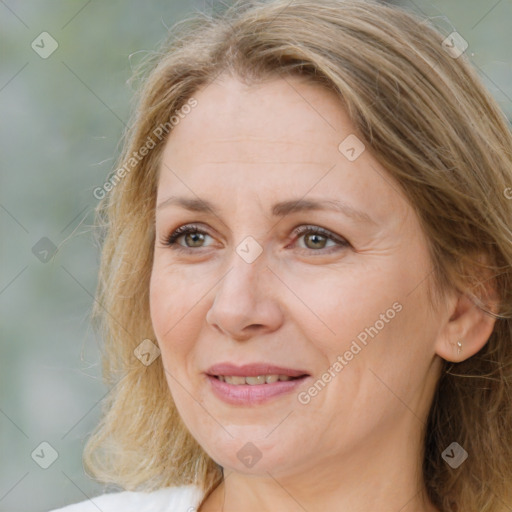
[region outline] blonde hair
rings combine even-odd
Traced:
[[[506,511],[512,506],[512,279],[512,202],[505,193],[512,187],[512,135],[507,120],[464,55],[454,58],[441,43],[446,38],[426,19],[375,1],[351,0],[239,1],[220,14],[209,16],[201,12],[175,25],[165,46],[145,63],[143,84],[118,164],[125,172],[96,208],[102,251],[98,287],[91,317],[104,342],[101,347],[104,379],[110,391],[103,402],[103,415],[84,448],[84,468],[99,481],[119,485],[124,489],[149,491],[163,487],[195,483],[208,494],[222,481],[222,468],[205,453],[181,421],[166,382],[161,357],[147,367],[134,356],[134,349],[145,339],[155,340],[149,312],[149,288],[154,242],[154,213],[160,157],[166,138],[154,136],[156,126],[169,126],[169,120],[199,90],[224,72],[248,83],[298,74],[335,92],[373,154],[400,186],[417,214],[429,242],[435,296],[430,296],[432,307],[440,307],[444,292],[453,288],[463,292],[496,321],[491,337],[477,354],[458,364],[443,361],[443,372],[436,389],[424,436],[423,473],[428,496],[441,511]],[[470,454],[457,470],[446,465],[441,453],[455,440]],[[138,152],[151,139],[155,146],[142,158]]]

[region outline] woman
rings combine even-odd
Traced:
[[[512,349],[511,296],[512,138],[506,119],[453,38],[444,37],[432,26],[399,9],[370,1],[275,1],[236,4],[219,17],[189,20],[164,48],[146,80],[118,168],[99,207],[99,224],[105,228],[95,319],[104,339],[104,374],[111,391],[104,405],[104,416],[84,449],[85,468],[99,481],[119,485],[126,491],[108,494],[61,509],[67,512],[128,510],[177,511],[307,511],[498,512],[512,507]]]

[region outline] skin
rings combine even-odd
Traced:
[[[355,161],[349,161],[337,148],[346,137],[357,132],[334,94],[299,78],[276,79],[250,87],[226,75],[195,94],[199,105],[171,131],[163,153],[157,192],[157,205],[172,195],[209,200],[219,209],[218,214],[193,212],[173,204],[156,211],[156,240],[150,292],[151,316],[169,388],[184,423],[206,452],[224,468],[224,480],[201,506],[201,512],[324,511],[432,512],[438,510],[422,495],[421,460],[422,434],[443,358],[456,362],[471,356],[486,343],[495,321],[482,313],[463,295],[451,291],[439,312],[431,310],[426,295],[431,267],[426,241],[414,211],[384,168],[372,157],[369,146]],[[232,406],[221,401],[212,393],[204,372],[214,363],[229,361],[238,364],[263,361],[306,370],[314,376],[298,390],[306,391],[350,346],[359,333],[376,322],[396,301],[402,308],[307,405],[299,402],[295,392],[255,406]],[[341,199],[370,216],[375,223],[361,223],[334,211],[303,211],[280,218],[271,216],[271,204],[294,198]],[[162,243],[175,229],[189,223],[197,224],[207,235],[183,236],[176,243],[188,252],[180,252]],[[257,240],[264,252],[252,263],[245,262],[235,250],[248,235]],[[295,228],[305,225],[320,226],[350,243],[347,247],[310,233],[294,235]],[[247,442],[253,442],[262,458],[250,469],[236,455]],[[456,341],[463,340],[463,352],[458,355]]]

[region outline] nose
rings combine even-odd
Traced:
[[[268,267],[263,252],[253,263],[248,263],[235,253],[230,267],[215,289],[215,295],[211,306],[206,316],[207,323],[224,335],[239,341],[244,341],[256,335],[260,336],[275,331],[283,324],[283,313],[279,303],[279,281]]]

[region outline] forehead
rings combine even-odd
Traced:
[[[245,190],[255,198],[270,196],[274,199],[283,193],[302,196],[311,191],[315,196],[338,195],[356,200],[360,208],[367,208],[382,217],[397,207],[398,186],[390,186],[391,179],[375,159],[365,149],[354,161],[348,160],[343,148],[344,141],[358,141],[355,128],[343,108],[340,100],[333,92],[299,77],[287,77],[249,86],[231,77],[226,77],[205,87],[193,95],[198,104],[170,133],[162,157],[158,194],[160,200],[170,193],[174,193],[222,198],[224,194]]]
[[[231,77],[224,77],[199,90],[194,96],[198,104],[187,117],[174,127],[168,140],[168,145],[176,155],[186,143],[188,161],[207,145],[214,144],[218,147],[225,145],[224,151],[232,150],[240,152],[244,149],[250,153],[252,148],[259,153],[263,142],[272,154],[277,155],[286,149],[291,153],[296,152],[298,162],[305,142],[313,140],[323,140],[322,146],[317,153],[321,156],[327,146],[331,146],[332,152],[331,157],[336,154],[338,142],[343,135],[349,135],[354,129],[341,106],[340,101],[333,92],[298,77],[290,77],[272,80],[248,86]],[[307,152],[311,153],[313,146],[308,143]],[[286,162],[293,155],[287,154]]]

